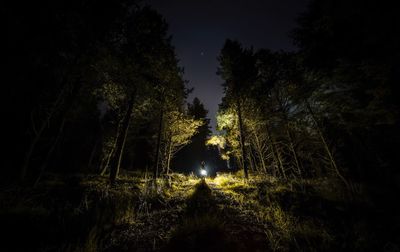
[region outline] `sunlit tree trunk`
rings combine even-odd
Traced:
[[[134,103],[134,95],[132,95],[128,105],[128,107],[122,121],[120,132],[117,136],[116,142],[115,145],[115,151],[110,161],[110,180],[111,184],[114,184],[118,175],[122,158],[126,140],[130,123],[133,111]]]
[[[247,156],[245,145],[244,124],[243,126],[242,111],[241,104],[239,99],[238,97],[237,102],[238,119],[239,123],[240,141],[242,158],[242,162],[245,178],[248,179],[248,170],[246,158]]]

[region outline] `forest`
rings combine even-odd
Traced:
[[[219,67],[214,71],[222,80],[223,96],[216,115],[217,129],[212,132],[208,109],[200,98],[188,99],[193,91],[185,77],[165,18],[152,7],[138,0],[91,0],[61,1],[6,1],[1,7],[5,25],[3,36],[5,42],[2,93],[3,154],[1,159],[0,196],[0,251],[286,251],[400,251],[400,209],[396,199],[400,193],[399,147],[400,19],[395,2],[371,0],[310,0],[305,12],[296,17],[297,27],[291,31],[290,38],[299,50],[289,51],[250,47],[235,38],[226,38],[217,57]]]

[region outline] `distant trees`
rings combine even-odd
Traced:
[[[204,106],[196,96],[192,102],[187,104],[186,112],[188,116],[196,121],[201,123],[197,129],[196,133],[190,137],[190,143],[182,148],[181,152],[177,154],[177,156],[173,164],[178,170],[183,172],[187,172],[191,171],[194,167],[198,167],[201,162],[209,158],[208,156],[207,149],[205,143],[210,134],[209,123],[210,120],[206,117],[208,112],[204,107]]]
[[[223,170],[226,166],[223,160],[220,159],[217,148],[206,144],[211,135],[210,125],[209,127],[210,120],[207,116],[208,112],[201,101],[196,96],[192,102],[187,104],[187,114],[196,121],[201,123],[195,134],[191,136],[189,144],[183,147],[181,151],[177,154],[173,164],[177,171],[186,172],[196,172],[202,161],[205,161],[209,174],[215,174],[215,170]]]

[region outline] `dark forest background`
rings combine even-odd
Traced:
[[[395,2],[368,0],[311,0],[307,11],[298,17],[298,26],[290,35],[298,48],[296,52],[272,51],[267,48],[258,50],[243,47],[240,41],[227,39],[218,57],[221,66],[216,71],[223,79],[224,95],[217,117],[220,136],[211,136],[207,111],[200,100],[187,101],[188,89],[168,32],[168,25],[159,13],[135,0],[85,0],[81,1],[7,1],[2,4],[1,13],[3,20],[3,67],[1,99],[2,103],[3,153],[1,160],[1,183],[3,188],[12,185],[35,188],[48,176],[69,177],[76,174],[107,176],[112,184],[118,183],[118,178],[129,172],[164,179],[174,172],[195,173],[204,159],[213,177],[219,171],[243,170],[243,176],[260,175],[271,176],[284,183],[292,180],[333,179],[345,189],[350,199],[366,197],[372,210],[387,217],[374,223],[378,231],[382,231],[388,240],[395,242],[400,237],[397,200],[400,186],[399,153],[400,136],[399,127],[400,20]]]

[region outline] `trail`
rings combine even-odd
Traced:
[[[258,222],[255,214],[224,192],[224,190],[215,183],[203,181],[196,185],[196,189],[191,198],[187,199],[187,206],[185,218],[182,226],[178,227],[178,231],[176,235],[171,238],[170,243],[165,251],[264,251],[268,248],[266,240],[265,227],[262,223]]]
[[[227,190],[210,179],[205,182],[200,181],[178,189],[174,189],[174,197],[152,198],[147,199],[136,215],[133,222],[115,227],[112,233],[106,238],[107,244],[105,251],[179,251],[216,251],[220,252],[227,251],[268,251],[268,244],[266,232],[268,225],[260,221],[251,207],[236,200]]]

